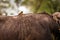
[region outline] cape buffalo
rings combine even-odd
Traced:
[[[0,40],[52,40],[51,33],[54,32],[55,33],[58,28],[57,26],[59,26],[57,24],[51,15],[46,14],[42,13],[43,14],[28,14],[20,16],[19,15],[17,16],[0,16]]]

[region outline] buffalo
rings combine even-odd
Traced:
[[[11,16],[0,16],[0,40],[52,40],[52,38],[51,34],[52,32],[55,36],[58,31],[58,25],[51,15],[44,13],[40,13],[42,14],[24,14],[26,15],[22,14],[24,15]]]

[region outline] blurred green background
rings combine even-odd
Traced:
[[[21,11],[23,11],[24,13],[23,8],[25,11],[26,14],[27,12],[30,13],[30,12],[34,13],[47,12],[49,14],[51,14],[55,12],[60,12],[60,0],[0,0],[0,15],[7,15],[5,16],[14,15],[19,15],[17,14]],[[28,7],[29,12],[25,10],[27,10],[27,9]],[[21,6],[21,10],[19,9]],[[24,8],[25,6],[27,8]],[[22,6],[23,6],[23,7],[22,8]]]

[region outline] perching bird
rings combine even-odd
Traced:
[[[17,15],[23,15],[23,11],[22,11]]]

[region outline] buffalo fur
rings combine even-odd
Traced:
[[[25,14],[27,15],[18,16],[20,15],[16,16],[0,16],[0,40],[52,40],[51,36],[51,32],[55,32],[56,29],[57,31],[57,27],[56,23],[50,15],[46,14]]]

